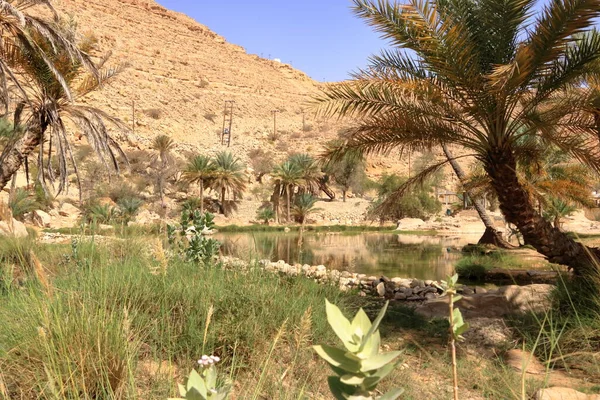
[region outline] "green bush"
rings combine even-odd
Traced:
[[[9,199],[8,205],[12,212],[12,214],[15,219],[22,220],[24,215],[40,208],[40,204],[37,202],[35,197],[31,195],[28,191],[22,188],[17,188],[13,194]]]

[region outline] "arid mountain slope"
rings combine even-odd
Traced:
[[[220,143],[219,134],[222,128],[224,100],[235,100],[233,124],[233,150],[242,153],[255,146],[273,132],[273,110],[278,109],[277,120],[278,131],[290,132],[302,132],[302,109],[319,85],[305,74],[288,65],[247,54],[242,47],[228,43],[223,38],[187,16],[166,9],[151,0],[59,0],[54,3],[59,12],[73,16],[81,33],[92,32],[98,38],[100,49],[113,52],[112,63],[125,62],[131,64],[109,87],[93,95],[92,103],[114,113],[134,128],[136,137],[140,135],[142,143],[158,134],[168,134],[178,141],[216,150]],[[316,130],[328,130],[318,126],[307,113],[305,122]],[[132,121],[135,100],[135,125]],[[298,139],[304,136],[296,133]]]

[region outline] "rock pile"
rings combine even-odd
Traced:
[[[403,278],[390,278],[383,276],[379,277],[345,271],[329,270],[323,265],[311,266],[307,264],[299,264],[291,265],[281,260],[274,262],[267,260],[261,260],[257,264],[266,271],[293,276],[304,276],[325,284],[333,284],[339,287],[341,291],[357,290],[361,296],[371,295],[390,299],[410,301],[422,301],[439,297],[442,292],[437,281]],[[239,269],[248,269],[250,264],[240,259],[222,256],[221,260],[224,266]]]

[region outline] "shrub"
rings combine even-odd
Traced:
[[[218,115],[213,112],[208,112],[204,114],[204,118],[209,121],[213,123],[215,123],[215,120],[217,116]]]
[[[114,207],[109,204],[99,204],[95,201],[91,201],[83,207],[82,213],[84,220],[84,222],[89,223],[108,224],[112,223],[117,215],[117,211]]]
[[[17,188],[9,199],[8,205],[12,212],[12,214],[15,219],[22,220],[24,215],[40,208],[40,204],[36,200],[28,191],[22,188]]]
[[[143,203],[139,198],[131,197],[121,199],[117,204],[119,208],[119,216],[122,221],[126,224],[133,219],[138,212]]]
[[[174,251],[189,262],[201,263],[208,266],[220,249],[220,242],[214,239],[204,236],[211,232],[214,227],[214,215],[207,212],[203,214],[196,210],[192,213],[184,211],[181,214],[180,228],[168,224],[168,237],[169,243]]]
[[[270,220],[275,218],[275,213],[272,207],[268,206],[270,207],[267,207],[261,208],[257,210],[256,218],[259,220],[263,221],[265,225],[268,225]]]
[[[146,115],[154,119],[160,119],[162,115],[162,111],[159,109],[148,109],[143,112],[146,114]]]

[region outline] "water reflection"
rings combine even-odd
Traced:
[[[452,249],[470,242],[476,242],[478,237],[461,236],[457,237],[424,236],[382,233],[338,234],[304,234],[302,249],[298,246],[299,240],[298,234],[267,233],[231,233],[217,235],[216,238],[222,242],[222,254],[245,258],[253,257],[275,261],[282,260],[292,264],[297,263],[315,265],[322,264],[332,269],[353,271],[373,275],[386,275],[390,277],[411,277],[423,279],[443,279],[452,273],[455,262],[460,256],[459,252]]]

